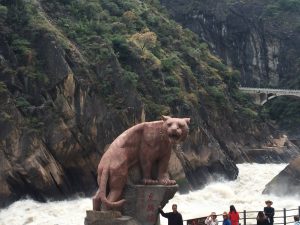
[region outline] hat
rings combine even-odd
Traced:
[[[211,212],[211,216],[217,216],[215,212]]]
[[[272,206],[273,202],[271,200],[267,200],[266,202],[265,200],[265,204],[266,204],[270,203]]]
[[[222,215],[224,216],[228,216],[228,214],[225,210]]]

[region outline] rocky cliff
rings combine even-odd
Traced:
[[[269,125],[259,117],[254,106],[247,97],[238,91],[238,73],[225,65],[208,50],[207,44],[199,40],[197,36],[169,19],[158,4],[138,1],[72,1],[2,0],[0,6],[0,177],[0,207],[27,195],[42,202],[48,199],[61,199],[80,193],[91,195],[96,189],[96,168],[106,146],[125,129],[139,122],[159,119],[161,114],[171,114],[177,116],[188,116],[192,118],[189,139],[174,154],[170,166],[170,174],[186,187],[198,188],[213,178],[215,174],[234,180],[238,173],[235,162],[252,161],[244,150],[245,146],[250,149],[273,145],[277,145],[270,135],[277,135]],[[271,158],[271,161],[286,161],[298,153],[298,148],[289,148],[284,157]]]
[[[237,69],[241,72],[241,86],[295,89],[300,89],[299,77],[300,43],[300,1],[296,0],[278,0],[272,1],[268,0],[258,1],[222,0],[210,1],[206,0],[194,1],[174,0],[176,1],[165,0],[161,0],[174,19],[185,27],[190,29],[199,35],[201,39],[207,41],[212,51],[222,58],[225,64],[230,65]],[[294,99],[290,97],[282,97],[274,99],[263,108],[264,113],[269,113],[272,120],[276,120],[280,125],[281,129],[285,129],[291,135],[299,132],[299,123],[300,103],[299,99]]]
[[[233,66],[241,71],[241,84],[248,86],[263,86],[289,88],[299,88],[298,76],[299,70],[300,49],[299,12],[299,1],[271,1],[267,0],[259,1],[242,1],[236,0],[232,1],[226,0],[208,1],[204,0],[198,1],[191,1],[187,4],[182,0],[169,1],[167,0],[162,0],[162,2],[171,13],[174,19],[181,23],[183,26],[189,28],[209,43],[212,49],[228,64]]]

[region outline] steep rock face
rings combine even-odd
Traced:
[[[295,195],[300,195],[300,156],[289,163],[289,165],[274,178],[267,184],[263,192],[263,193],[267,194],[272,193],[280,196]]]
[[[37,92],[31,99],[38,103],[29,107],[23,107],[16,105],[13,95],[18,93],[9,93],[5,92],[1,94],[1,118],[0,122],[1,132],[1,140],[0,144],[1,160],[0,174],[1,184],[1,206],[27,195],[37,200],[44,201],[49,198],[62,199],[79,192],[90,194],[96,190],[96,169],[106,144],[110,143],[120,130],[124,130],[128,125],[124,119],[124,115],[107,110],[106,106],[95,92],[87,84],[91,81],[86,76],[84,81],[75,80],[73,70],[69,65],[81,58],[75,50],[68,55],[60,46],[55,38],[42,33],[36,46],[43,46],[43,55],[49,78],[51,77],[51,81],[46,89],[30,87],[33,83],[25,81],[19,85],[29,92]],[[15,85],[16,80],[8,80],[7,85]],[[19,78],[16,82],[22,82]]]
[[[241,84],[244,86],[264,87],[268,86],[279,87],[299,88],[298,82],[287,82],[293,80],[297,80],[298,68],[298,61],[300,57],[300,38],[299,31],[296,27],[297,22],[295,20],[299,19],[299,14],[292,10],[281,17],[272,17],[271,2],[267,0],[261,1],[228,1],[224,0],[210,1],[191,1],[187,3],[183,0],[170,1],[168,0],[162,0],[162,2],[171,13],[174,19],[186,27],[197,33],[203,40],[207,41],[212,49],[229,65],[231,65],[241,71]]]

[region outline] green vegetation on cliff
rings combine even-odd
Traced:
[[[77,76],[88,76],[91,80],[93,86],[104,98],[107,103],[117,109],[123,109],[128,107],[128,102],[125,104],[128,93],[124,95],[124,87],[132,93],[136,93],[138,97],[145,105],[147,119],[156,119],[161,114],[189,114],[192,108],[197,108],[206,103],[221,112],[223,107],[231,111],[233,107],[228,98],[228,92],[235,96],[240,95],[236,89],[239,79],[239,74],[227,67],[217,58],[211,54],[206,44],[200,42],[197,36],[171,20],[164,14],[157,2],[142,2],[134,0],[121,1],[117,0],[69,1],[65,0],[57,1],[28,1],[14,0],[12,1],[1,1],[1,26],[5,28],[2,33],[5,42],[14,56],[14,62],[7,62],[1,65],[2,79],[8,81],[16,77],[21,80],[24,86],[16,97],[22,97],[27,103],[35,105],[42,99],[37,95],[32,99],[32,93],[36,88],[38,92],[52,86],[53,82],[45,65],[46,57],[43,52],[43,46],[39,46],[39,39],[44,35],[53,36],[64,51],[71,52],[75,47],[80,53],[81,57],[76,65],[70,65]],[[8,84],[9,90],[15,93],[16,87],[12,84]],[[21,109],[29,106],[23,103],[16,105]],[[179,105],[183,110],[177,110]],[[240,97],[236,97],[237,102]]]

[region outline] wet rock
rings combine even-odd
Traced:
[[[289,165],[274,178],[267,184],[263,192],[265,194],[271,194],[269,193],[275,194],[281,196],[288,196],[300,195],[300,156],[289,163]]]

